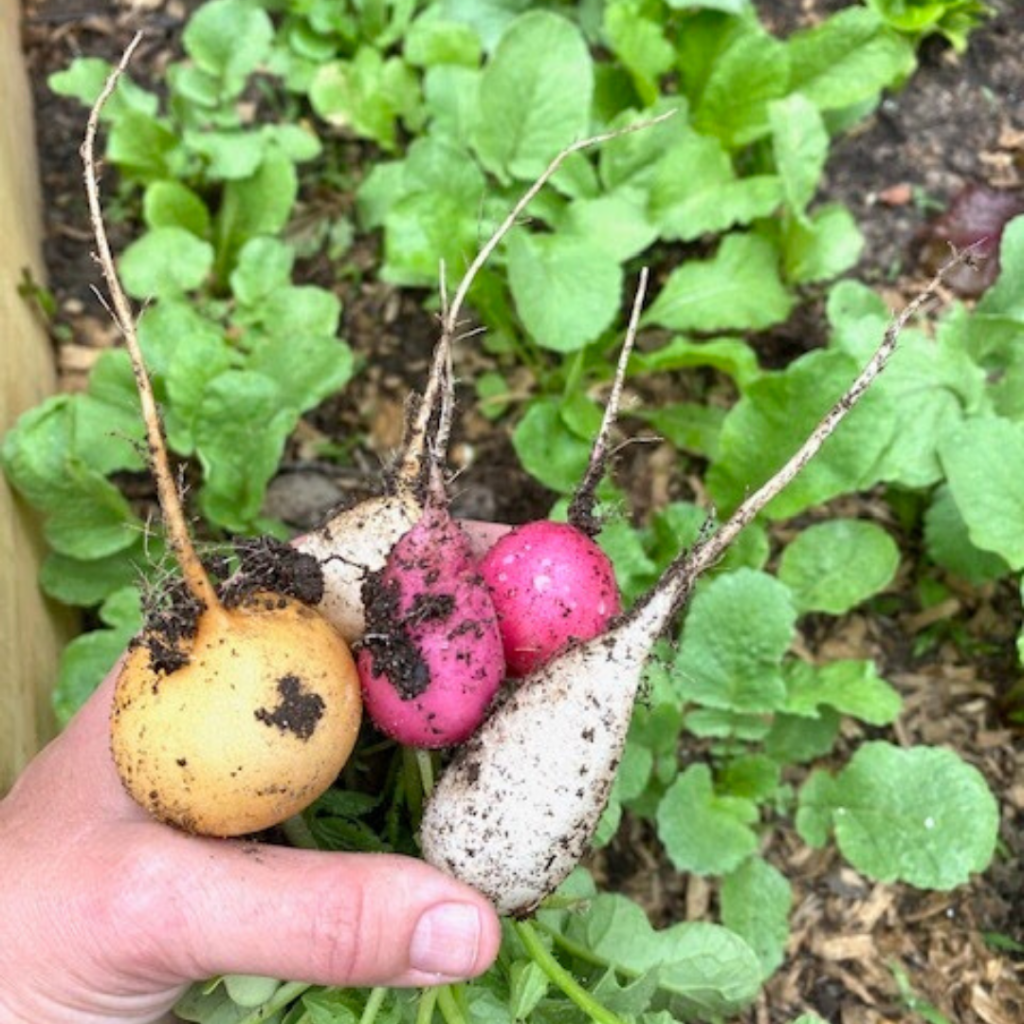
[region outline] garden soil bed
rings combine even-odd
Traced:
[[[984,773],[1003,806],[1002,847],[986,876],[951,893],[922,894],[904,887],[872,884],[844,865],[833,851],[809,851],[782,818],[765,836],[766,855],[794,882],[793,932],[786,961],[748,1016],[751,1024],[784,1024],[807,1010],[837,1024],[926,1020],[954,1024],[1016,1024],[1024,1019],[1024,740],[1019,722],[1024,706],[1014,648],[1020,602],[1009,586],[956,592],[939,609],[922,610],[908,567],[877,609],[838,620],[810,618],[799,641],[811,658],[872,657],[907,702],[895,739],[952,747]],[[996,17],[974,35],[968,53],[959,56],[937,41],[924,45],[921,68],[903,91],[887,99],[873,118],[836,147],[829,166],[826,195],[851,207],[869,241],[855,275],[877,288],[894,308],[914,295],[928,275],[924,242],[929,218],[970,182],[1020,192],[1024,178],[1024,8],[1011,0],[995,0]],[[114,342],[113,331],[90,290],[96,281],[77,152],[85,121],[81,107],[50,95],[45,78],[78,54],[116,58],[136,27],[149,32],[135,67],[155,76],[175,51],[188,6],[178,0],[138,0],[115,6],[98,0],[29,0],[25,7],[24,46],[35,88],[46,223],[46,257],[58,311],[52,323],[65,388],[79,387],[98,350]],[[301,529],[316,521],[329,506],[372,490],[381,464],[398,441],[405,395],[420,385],[436,326],[415,295],[399,294],[373,279],[379,253],[373,239],[359,241],[347,258],[352,271],[334,285],[346,305],[345,337],[357,353],[373,354],[373,369],[361,374],[339,399],[310,418],[293,442],[282,485],[271,489],[272,511]],[[459,511],[466,515],[515,521],[544,512],[551,496],[522,474],[505,433],[474,412],[466,396],[455,447]],[[639,899],[657,924],[715,915],[715,887],[672,871],[645,825],[628,821],[618,840],[592,862],[606,883]],[[680,477],[658,450],[644,444],[618,467],[638,510],[675,496],[700,496],[699,481]],[[782,362],[822,342],[821,312],[812,301],[790,323],[757,342],[766,362]],[[847,4],[828,0],[762,0],[757,6],[773,29],[782,34]],[[916,552],[920,538],[904,535],[881,500],[844,498],[843,512],[867,513],[890,526],[907,554]],[[348,467],[319,465],[311,456],[316,440],[357,437]],[[308,214],[315,216],[317,203],[351,205],[351,196],[308,197]],[[353,143],[353,165],[370,166],[376,154]],[[127,240],[115,224],[115,249]],[[468,378],[481,367],[464,365],[460,372]]]

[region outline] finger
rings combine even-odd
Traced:
[[[421,861],[396,855],[327,853],[201,839],[168,832],[166,884],[171,902],[184,910],[173,917],[161,937],[162,955],[184,981],[222,973],[246,973],[334,986],[401,986],[435,984],[476,976],[491,964],[500,946],[500,927],[493,908],[482,896]]]
[[[482,557],[496,542],[499,538],[510,531],[512,527],[505,524],[474,520],[460,520],[460,523],[469,537],[473,555],[477,558]]]
[[[88,824],[98,820],[145,819],[145,814],[124,791],[110,754],[109,715],[118,663],[78,712],[65,729],[36,756],[19,779],[10,796],[15,801],[23,788],[33,801],[45,800],[52,813],[68,826],[80,820]]]

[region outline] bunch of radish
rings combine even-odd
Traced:
[[[814,455],[884,367],[906,322],[929,299],[961,255],[943,267],[929,287],[891,323],[878,350],[849,389],[785,466],[744,502],[721,528],[678,556],[655,586],[624,614],[610,562],[593,540],[599,526],[592,509],[647,282],[641,278],[606,415],[567,523],[536,522],[506,532],[478,562],[469,537],[448,511],[444,485],[445,455],[453,408],[452,346],[462,303],[478,270],[527,205],[570,154],[623,133],[623,129],[583,141],[563,151],[526,193],[468,269],[450,306],[444,301],[441,333],[423,394],[411,407],[406,438],[381,496],[342,513],[298,544],[301,556],[322,570],[323,589],[312,595],[315,609],[285,593],[237,582],[219,593],[198,559],[186,529],[127,301],[117,280],[102,224],[91,151],[99,114],[132,52],[130,47],[93,111],[84,148],[93,225],[116,319],[132,355],[169,542],[180,563],[190,611],[185,630],[160,619],[133,644],[118,678],[110,728],[115,761],[129,793],[161,819],[191,830],[229,836],[264,828],[304,808],[331,784],[353,748],[360,721],[360,692],[376,727],[405,746],[456,749],[426,804],[419,835],[424,859],[483,891],[503,914],[525,916],[559,885],[587,850],[610,792],[647,660],[657,642],[688,600],[697,579]],[[345,640],[359,645],[354,660]],[[506,676],[519,677],[498,692]]]

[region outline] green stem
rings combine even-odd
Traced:
[[[307,983],[294,982],[281,985],[271,999],[238,1021],[237,1024],[259,1024],[272,1016],[278,1011],[286,1007],[303,993],[314,986]]]
[[[416,1024],[430,1024],[433,1020],[435,1006],[437,1002],[438,992],[438,988],[425,988],[421,992],[417,1010]]]
[[[587,1015],[599,1024],[624,1024],[620,1018],[597,1000],[559,963],[543,943],[531,925],[525,921],[514,922],[514,927],[521,941],[532,959],[558,988]]]
[[[571,359],[569,365],[569,369],[563,390],[563,397],[568,398],[578,391],[582,380],[585,361],[584,350],[580,349]]]
[[[430,752],[426,750],[418,749],[415,752],[421,781],[423,794],[429,799],[433,792],[434,786],[434,767]]]
[[[311,830],[303,815],[299,813],[287,819],[280,825],[285,836],[293,847],[301,849],[318,850],[318,846]]]
[[[437,988],[437,1002],[446,1024],[467,1024],[466,1019],[456,1001],[452,987],[448,985]]]
[[[388,991],[387,987],[377,987],[372,990],[362,1013],[359,1024],[373,1024],[373,1023],[379,1012]]]
[[[402,783],[408,808],[414,825],[418,825],[423,813],[423,785],[420,774],[420,764],[417,756],[418,752],[409,747],[402,747]]]

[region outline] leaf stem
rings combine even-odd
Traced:
[[[212,611],[223,607],[193,545],[171,468],[156,401],[138,340],[134,315],[117,274],[103,219],[95,157],[95,141],[102,110],[117,86],[142,38],[142,33],[137,33],[125,51],[119,63],[111,72],[89,115],[85,137],[81,149],[91,224],[96,242],[97,256],[110,298],[109,312],[123,337],[130,356],[146,430],[152,470],[163,515],[168,542],[180,566],[186,584],[193,597],[206,609]]]
[[[597,437],[592,446],[589,461],[583,478],[577,487],[569,504],[567,516],[568,522],[591,537],[595,537],[600,531],[602,525],[594,513],[596,502],[596,491],[605,472],[608,460],[608,441],[617,417],[629,358],[634,346],[648,282],[648,267],[641,270],[624,340],[618,361],[611,391],[606,402],[605,411]]]
[[[359,1024],[373,1024],[380,1010],[388,991],[387,987],[375,987],[370,993],[359,1021]]]
[[[446,1024],[467,1024],[466,1018],[458,1004],[452,986],[444,985],[437,988],[437,1003],[441,1011]]]
[[[593,1020],[601,1024],[624,1024],[620,1018],[597,1000],[562,966],[541,941],[531,925],[525,921],[516,921],[513,926],[527,951],[534,961],[554,984],[564,992],[566,996]]]
[[[421,992],[418,1004],[415,1024],[431,1024],[433,1019],[435,1006],[437,1002],[438,992],[438,988],[424,988]]]

